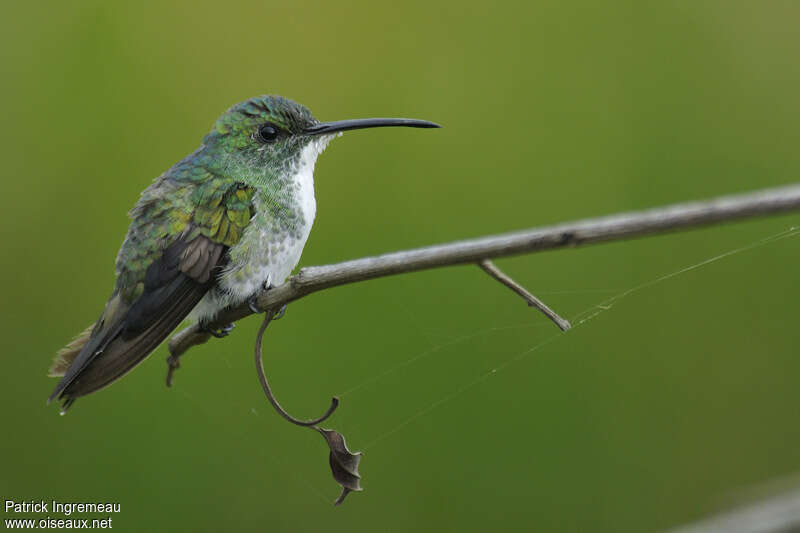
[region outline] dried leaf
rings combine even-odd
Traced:
[[[358,472],[359,464],[362,456],[362,452],[351,453],[348,449],[343,435],[336,431],[317,427],[315,427],[324,437],[330,449],[329,461],[333,477],[342,487],[342,492],[333,505],[340,505],[350,492],[363,490],[360,486],[360,476]]]

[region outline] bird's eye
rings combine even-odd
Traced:
[[[280,131],[278,127],[273,124],[269,123],[265,123],[258,128],[256,136],[256,140],[263,143],[267,143],[274,142],[278,137]]]

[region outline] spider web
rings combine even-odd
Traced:
[[[629,296],[686,273],[702,268],[726,258],[795,236],[800,235],[800,227],[790,227],[784,230],[736,248],[703,259],[697,262],[624,289],[591,288],[542,291],[534,290],[537,295],[611,295],[568,317],[573,329],[566,332],[554,332],[538,342],[510,356],[449,392],[434,399],[362,444],[356,444],[356,449],[363,451],[370,449],[391,437],[437,409],[464,394],[483,382],[550,344],[560,340],[577,328],[582,328],[600,315],[611,310],[621,301]],[[446,348],[463,345],[480,338],[523,329],[530,330],[545,329],[552,331],[557,329],[551,322],[542,320],[536,323],[494,326],[453,337],[441,342],[435,342],[429,338],[431,346],[400,362],[363,380],[339,394],[340,398],[354,394],[367,386],[375,384],[401,370],[425,359],[446,353]],[[303,487],[321,501],[329,502],[329,497],[301,471],[295,470],[291,476],[296,484]],[[199,401],[183,390],[182,395],[199,410],[211,418],[226,417],[224,413],[212,413],[207,402]],[[272,454],[265,452],[259,456],[278,467],[278,463]],[[261,416],[254,406],[248,409],[255,416]]]
[[[366,450],[385,440],[441,406],[453,400],[497,373],[522,360],[543,347],[568,335],[574,329],[582,327],[600,315],[611,310],[620,301],[633,294],[678,276],[709,265],[726,258],[800,234],[800,227],[791,227],[784,230],[737,248],[721,253],[622,290],[614,289],[596,289],[538,292],[539,295],[560,294],[616,293],[568,318],[572,325],[572,329],[566,332],[556,332],[530,347],[508,358],[460,386],[451,392],[438,398],[360,446],[360,450]],[[434,356],[445,348],[465,343],[476,338],[511,329],[548,327],[555,329],[552,323],[547,322],[537,324],[502,326],[492,327],[462,335],[434,345],[406,360],[361,381],[338,396],[343,397],[349,395],[368,385],[375,383],[406,367],[426,358]]]

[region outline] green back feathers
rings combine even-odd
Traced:
[[[239,241],[254,212],[252,205],[254,189],[228,178],[220,177],[201,165],[193,164],[194,154],[163,175],[144,191],[138,204],[131,212],[132,224],[117,258],[117,279],[116,290],[126,302],[131,302],[141,295],[147,268],[158,259],[166,248],[182,235],[188,242],[201,234],[215,242],[231,247]]]
[[[214,196],[203,203],[195,211],[192,218],[193,234],[201,234],[215,241],[230,247],[238,243],[246,227],[249,223],[254,213],[252,206],[253,189],[249,187],[233,186],[225,189],[221,188],[216,190]]]

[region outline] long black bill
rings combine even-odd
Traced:
[[[404,127],[427,128],[440,128],[440,125],[429,121],[401,118],[371,118],[369,119],[356,119],[327,122],[323,122],[310,127],[305,130],[307,134],[312,135],[325,134],[350,130],[381,127]]]

